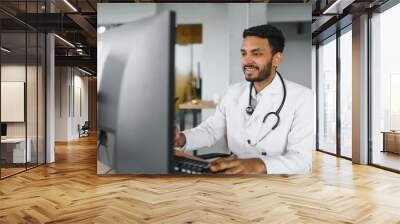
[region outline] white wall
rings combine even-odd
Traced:
[[[14,102],[20,104],[21,107],[15,108],[4,107],[3,102],[1,107],[2,113],[6,112],[20,114],[22,117],[22,121],[18,122],[7,122],[7,137],[11,138],[15,137],[19,138],[27,136],[31,143],[30,147],[32,152],[31,155],[34,162],[38,153],[39,163],[44,163],[44,127],[45,123],[44,118],[44,89],[43,82],[44,74],[42,74],[42,68],[40,67],[22,64],[10,64],[6,63],[1,66],[1,82],[23,82],[26,87],[26,100],[24,95],[25,91],[24,88],[18,92],[23,95],[20,99],[23,102]],[[4,89],[2,89],[2,94],[7,94],[7,92],[4,93]],[[7,95],[1,95],[2,98],[7,97]],[[26,119],[23,117],[26,111]]]
[[[229,31],[229,67],[230,83],[244,81],[243,73],[240,64],[240,48],[242,41],[242,36],[243,30],[249,27],[268,23],[277,26],[284,33],[286,40],[284,55],[284,59],[279,68],[284,78],[312,88],[311,61],[311,4],[263,4],[265,3],[239,4],[231,3],[228,5]],[[306,22],[310,23],[305,25],[304,29],[301,33],[297,33],[297,26],[299,22]]]
[[[55,141],[67,141],[78,138],[78,124],[83,125],[88,119],[88,80],[87,76],[83,76],[84,74],[78,70],[70,67],[56,67],[55,94]],[[81,96],[80,98],[81,102],[79,104],[78,92],[79,88]],[[80,114],[78,105],[81,105],[82,114]]]
[[[278,69],[282,75],[286,79],[300,84],[308,87],[312,88],[311,54],[312,50],[311,33],[311,22],[303,25],[304,30],[300,33],[297,32],[298,23],[294,23],[272,23],[277,27],[282,30],[286,40],[284,52],[284,58]]]
[[[68,133],[67,126],[67,121],[66,117],[68,117],[68,83],[69,85],[68,76],[68,67],[56,67],[55,70],[56,75],[55,76],[55,141],[68,141],[67,134]]]
[[[177,17],[177,24],[186,24],[201,23],[203,28],[201,64],[202,88],[202,99],[211,101],[215,95],[222,96],[230,84],[244,80],[243,74],[240,64],[240,48],[242,41],[242,33],[245,28],[270,22],[287,22],[278,25],[286,35],[287,41],[285,52],[285,58],[279,69],[286,79],[305,85],[311,88],[312,84],[311,73],[311,41],[310,26],[301,34],[296,34],[297,26],[294,21],[311,21],[311,4],[289,4],[241,3],[205,3],[201,4],[191,3],[180,4],[176,3],[163,3],[161,4],[98,4],[98,24],[101,25],[113,23],[117,24],[126,21],[132,21],[168,10],[176,11]],[[203,111],[202,120],[206,119],[213,111]],[[101,42],[98,50],[101,52]],[[141,13],[136,13],[138,9]]]
[[[72,126],[71,134],[73,138],[75,138],[79,137],[79,133],[77,128],[78,124],[81,126],[88,120],[88,77],[86,76],[81,76],[84,74],[75,69],[74,79],[74,83],[73,83],[75,91],[73,94],[75,94],[75,95],[71,97],[74,98],[74,106],[72,110],[75,110],[72,117],[71,122],[71,128]],[[80,99],[79,99],[78,95],[79,93],[80,95]],[[77,92],[80,91],[80,93]]]
[[[138,4],[126,3],[98,3],[97,6],[97,15],[98,13],[97,22],[98,26],[108,25],[115,24],[120,24],[134,21],[143,18],[156,14],[156,3],[142,3]]]

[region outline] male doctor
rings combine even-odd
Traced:
[[[314,108],[312,91],[304,86],[283,79],[277,69],[283,58],[285,39],[281,31],[272,25],[261,25],[246,29],[243,33],[243,42],[241,48],[241,63],[246,81],[230,86],[216,109],[215,114],[195,128],[176,133],[175,140],[175,145],[186,150],[192,150],[213,145],[218,140],[222,138],[226,131],[228,148],[234,156],[222,158],[211,163],[209,167],[213,172],[222,172],[228,174],[287,174],[310,173],[312,166],[312,151],[314,146],[313,121]]]

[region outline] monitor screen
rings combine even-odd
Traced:
[[[174,95],[175,91],[174,80],[175,17],[175,12],[165,12],[160,14],[112,28],[101,36],[102,54],[104,65],[98,66],[103,68],[98,90],[99,136],[98,160],[104,163],[113,169],[112,173],[127,174],[165,174],[172,170],[172,155],[174,128]]]

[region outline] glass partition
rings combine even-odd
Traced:
[[[2,131],[1,144],[1,175],[4,177],[26,170],[26,162],[30,162],[31,151],[27,151],[26,138],[26,107],[25,103],[26,95],[26,77],[27,73],[26,58],[26,32],[4,33],[4,31],[1,35],[2,56],[1,57],[1,116]]]
[[[0,11],[0,40],[1,54],[0,59],[1,103],[0,107],[1,129],[0,160],[0,179],[4,178],[37,166],[39,164],[45,163],[45,62],[46,55],[45,48],[46,41],[44,34],[32,27],[14,18],[11,14],[6,14]],[[4,1],[0,1],[0,7],[15,10],[16,16],[23,16],[25,12],[32,13],[43,13],[45,1]]]
[[[371,97],[370,102],[371,106],[370,117],[371,122],[372,152],[371,159],[372,164],[400,171],[400,84],[400,64],[398,61],[398,52],[400,52],[400,45],[398,41],[400,37],[400,33],[393,27],[398,27],[398,21],[400,21],[400,3],[393,7],[379,14],[374,15],[371,19],[371,28],[372,40],[371,57],[372,61],[371,65],[372,69],[371,76]]]
[[[318,50],[318,92],[318,149],[327,152],[336,154],[336,84],[336,36],[333,36],[324,43],[320,43]]]
[[[351,26],[350,26],[344,30],[340,37],[340,123],[340,134],[341,144],[340,151],[341,155],[348,158],[352,158],[352,35]]]

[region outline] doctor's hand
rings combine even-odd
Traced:
[[[175,147],[183,147],[186,143],[186,138],[184,134],[180,132],[179,131],[176,127],[175,129],[175,133],[174,144]]]
[[[221,158],[210,163],[209,167],[212,172],[221,172],[225,174],[266,174],[267,170],[264,163],[261,159],[256,158],[248,159],[239,159],[235,156],[231,156],[229,157]]]

